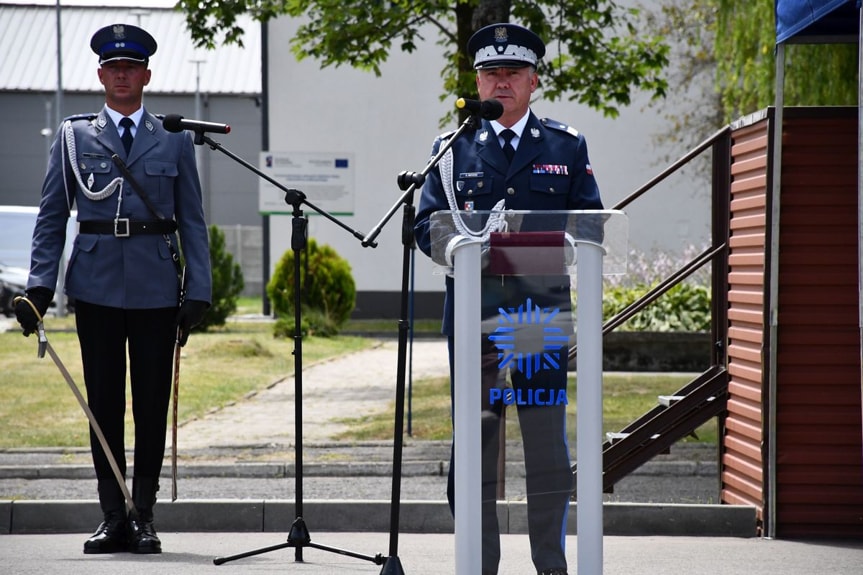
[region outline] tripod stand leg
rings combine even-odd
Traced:
[[[292,546],[292,543],[288,542],[281,544],[258,549],[226,557],[218,557],[213,560],[214,565],[220,565],[233,560],[244,558],[277,550]]]
[[[380,554],[373,556],[366,555],[335,547],[313,543],[308,530],[302,518],[298,517],[292,525],[287,542],[280,544],[266,547],[226,557],[218,557],[213,560],[215,565],[220,565],[233,560],[244,558],[290,547],[295,547],[297,551],[295,558],[297,562],[303,562],[301,550],[305,547],[309,547],[331,552],[354,558],[365,560],[380,565],[385,562],[385,558]],[[403,574],[400,570],[386,573]]]
[[[215,565],[220,565],[233,560],[244,558],[289,547],[296,547],[295,561],[299,562],[303,562],[302,553],[302,548],[310,544],[310,535],[306,526],[302,518],[298,517],[293,523],[286,542],[281,544],[258,549],[226,557],[218,557],[213,560]]]

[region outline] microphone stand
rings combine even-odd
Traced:
[[[393,456],[393,470],[389,552],[380,575],[403,575],[404,571],[398,558],[398,541],[400,510],[400,497],[403,445],[403,438],[408,334],[410,330],[409,307],[409,278],[411,274],[411,255],[415,247],[414,227],[415,209],[413,203],[414,191],[423,184],[428,173],[435,167],[457,139],[468,129],[475,129],[479,123],[476,116],[470,115],[459,128],[445,143],[420,173],[403,171],[398,176],[397,180],[400,188],[404,193],[382,219],[362,241],[364,247],[375,246],[375,239],[400,206],[404,203],[402,230],[403,253],[400,316],[398,327],[398,347],[395,418]]]
[[[380,566],[384,561],[381,554],[370,556],[312,542],[309,531],[303,517],[302,404],[302,361],[300,255],[306,248],[307,232],[307,220],[300,205],[304,204],[344,229],[363,242],[364,247],[371,246],[376,248],[376,243],[367,243],[362,235],[321,209],[308,202],[304,193],[295,189],[289,189],[254,166],[228,150],[204,134],[204,129],[195,129],[195,144],[200,145],[205,143],[213,149],[221,152],[285,192],[285,202],[293,206],[291,248],[294,253],[294,317],[295,329],[294,334],[295,396],[295,431],[296,435],[295,450],[296,483],[295,504],[296,516],[285,543],[266,547],[226,557],[216,557],[213,562],[216,566],[230,561],[290,547],[295,547],[295,562],[303,562],[303,547],[310,547],[372,562]]]

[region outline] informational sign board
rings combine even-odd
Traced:
[[[260,153],[260,168],[262,172],[289,190],[297,190],[303,193],[307,201],[316,207],[333,215],[353,215],[355,207],[355,182],[354,155],[350,153],[320,152],[283,152],[265,151]],[[286,202],[286,192],[264,178],[260,178],[259,195],[259,211],[263,214],[289,214],[293,212],[293,206]],[[303,210],[309,215],[314,215],[314,210]]]

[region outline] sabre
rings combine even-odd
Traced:
[[[23,296],[17,296],[13,302],[23,301],[30,305],[39,321],[37,326],[38,340],[38,349],[37,356],[42,359],[47,351],[72,391],[85,414],[105,454],[110,466],[124,496],[129,514],[137,519],[138,513],[117,462],[95,417],[68,370],[58,356],[48,340],[45,331],[43,320],[35,306],[29,299]]]
[[[172,481],[172,502],[177,500],[177,451],[178,417],[179,377],[180,367],[181,345],[181,329],[179,325],[177,326],[174,350],[174,370],[172,404],[172,444],[171,459]],[[185,296],[185,267],[183,267],[180,280],[180,289],[178,301],[179,306],[182,306]]]
[[[173,387],[172,410],[172,443],[171,462],[172,484],[172,502],[177,500],[177,446],[178,424],[178,407],[179,385],[180,357],[180,353],[181,347],[179,343],[180,337],[180,331],[178,326],[177,333],[177,337],[174,348],[174,372]]]

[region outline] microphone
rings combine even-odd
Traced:
[[[460,109],[466,109],[471,113],[480,115],[483,119],[490,120],[497,120],[503,113],[503,106],[498,100],[490,99],[482,101],[460,98],[456,102],[456,107]]]
[[[192,130],[198,133],[209,132],[222,134],[226,134],[230,133],[230,126],[226,124],[184,119],[183,116],[176,114],[167,114],[163,120],[163,127],[170,132],[180,132],[184,130]]]

